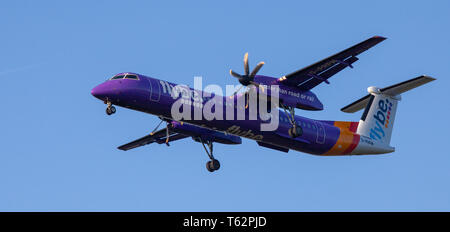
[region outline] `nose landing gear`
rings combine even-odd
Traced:
[[[107,100],[106,105],[107,103],[106,113],[107,115],[111,115],[115,113],[116,113],[116,109],[109,100],[108,102]]]
[[[205,150],[207,154],[211,160],[206,163],[206,167],[209,172],[213,172],[216,171],[220,169],[220,162],[214,158],[213,153],[213,142],[211,141],[205,141],[202,139],[200,139]],[[205,143],[206,143],[209,149],[209,152],[205,145]]]

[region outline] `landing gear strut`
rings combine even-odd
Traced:
[[[106,105],[107,103],[106,113],[107,115],[111,115],[115,113],[116,113],[116,109],[109,100],[108,102],[107,100]]]
[[[166,123],[166,138],[164,143],[168,146],[170,146],[169,142],[170,136],[170,130],[172,127],[172,126],[167,120]],[[160,117],[159,117],[161,120],[155,128],[150,134],[151,135],[153,135],[158,129],[164,120]]]
[[[303,132],[301,127],[296,124],[295,119],[295,112],[293,107],[286,106],[280,103],[280,105],[283,109],[292,126],[293,127],[289,128],[288,133],[290,137],[295,138],[301,135],[302,135]],[[288,112],[289,110],[289,114]]]
[[[170,146],[169,142],[170,136],[170,128],[168,128],[172,125],[168,122],[166,124],[166,138],[165,142],[166,146]]]
[[[201,139],[202,144],[207,154],[211,160],[206,163],[206,167],[209,172],[213,172],[220,169],[220,162],[214,158],[213,153],[213,142],[209,141],[204,141]],[[209,149],[209,152],[207,148],[206,149],[205,142]]]

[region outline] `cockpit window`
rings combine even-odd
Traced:
[[[123,79],[125,75],[117,75],[113,77],[112,76],[111,80],[119,79]]]
[[[138,80],[138,79],[137,75],[131,74],[127,74],[125,78],[128,79],[133,79]]]

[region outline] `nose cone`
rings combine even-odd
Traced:
[[[103,84],[101,84],[95,87],[91,90],[91,94],[95,97],[99,99],[104,100],[111,94],[111,92],[108,87]]]

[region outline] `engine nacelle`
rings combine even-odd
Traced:
[[[277,85],[279,89],[278,95],[279,101],[283,104],[287,106],[305,110],[310,110],[314,111],[323,110],[323,105],[314,93],[310,91],[304,91],[299,89],[277,83],[275,78],[268,77],[264,76],[256,76],[255,80],[262,85],[266,86],[263,91],[262,87],[258,88],[258,93],[263,92],[268,95],[271,99],[275,100],[274,96],[271,92],[271,85]]]
[[[284,104],[285,105],[296,108],[306,110],[316,111],[323,110],[323,105],[314,93],[310,91],[302,91],[285,86],[280,85],[280,92],[279,94],[280,98],[280,102]]]

